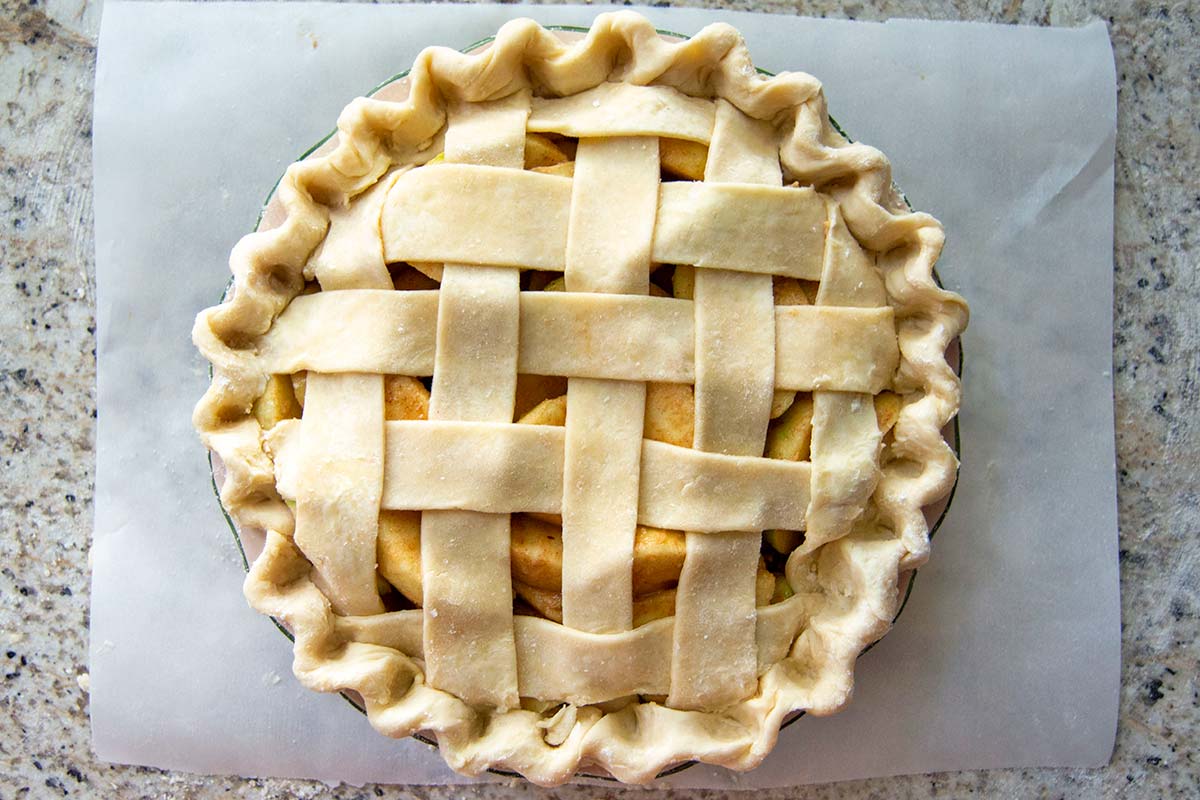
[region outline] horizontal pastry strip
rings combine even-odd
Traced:
[[[775,386],[780,389],[803,391],[822,390],[876,394],[889,386],[899,362],[899,352],[895,332],[894,312],[890,307],[862,308],[823,306],[781,306],[775,309],[776,341]]]
[[[438,164],[406,172],[394,182],[384,203],[380,224],[386,262],[441,262],[487,264],[558,271],[564,269],[572,182],[566,177],[485,166]],[[683,264],[817,280],[821,275],[828,201],[810,188],[729,183],[669,182],[660,185],[652,257],[658,263]]]
[[[547,619],[518,615],[514,618],[518,665],[518,682],[520,696],[585,705],[636,694],[665,694],[669,693],[674,617],[660,619],[629,631],[612,634],[595,634],[571,629]],[[338,634],[351,641],[381,645],[420,659],[422,610],[409,610],[362,617],[334,617]],[[807,617],[813,600],[807,595],[796,595],[786,601],[757,609],[756,629],[758,674],[784,657]]]
[[[382,507],[391,510],[468,510],[495,513],[537,512],[558,514],[562,510],[565,434],[563,427],[452,421],[393,421],[385,423],[385,466]],[[638,523],[652,527],[700,532],[753,531],[776,528],[798,530],[804,528],[811,476],[809,463],[709,453],[643,439],[641,458]],[[277,424],[268,434],[268,446],[274,456],[278,489],[285,498],[293,498],[303,454],[297,446],[301,422],[291,419]]]
[[[578,138],[630,136],[657,136],[708,143],[712,135],[715,115],[714,106],[710,101],[689,96],[670,86],[642,86],[625,83],[605,82],[585,91],[563,98],[533,98],[527,129],[532,132],[550,132]]]
[[[652,259],[658,263],[694,265],[698,267],[777,275],[817,281],[821,276],[827,214],[827,202],[812,189],[741,183],[670,182],[661,184]]]
[[[572,186],[571,178],[499,167],[455,164],[435,164],[407,172],[394,183],[384,203],[381,219],[385,261],[444,262],[560,270],[564,267]]]
[[[343,290],[296,297],[278,317],[269,331],[258,340],[256,360],[259,368],[268,374],[287,374],[306,369],[321,372],[357,371],[371,373],[431,376],[434,364],[439,298],[439,291]]]
[[[429,376],[433,371],[438,300],[437,291],[348,290],[297,297],[253,348],[236,350],[223,346],[213,336],[200,343],[205,355],[219,367],[233,370],[240,366],[264,375],[293,373],[302,370],[333,373],[359,372]],[[519,373],[674,383],[694,383],[694,307],[692,301],[672,298],[556,292],[521,292],[520,300]],[[889,386],[899,358],[893,309],[819,306],[776,306],[776,389],[800,391],[825,390],[874,394]]]

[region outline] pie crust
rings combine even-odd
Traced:
[[[960,385],[945,353],[967,322],[967,305],[932,278],[945,235],[936,219],[907,209],[881,152],[843,138],[830,124],[819,82],[806,74],[759,75],[736,29],[716,23],[685,42],[668,41],[635,12],[601,14],[585,37],[571,43],[527,20],[509,22],[482,52],[425,49],[411,70],[406,99],[358,98],[342,112],[334,145],[289,167],[276,192],[284,212],[238,243],[232,254],[233,290],[225,302],[198,315],[193,340],[213,366],[213,382],[193,414],[201,438],[225,466],[221,499],[240,529],[267,532],[243,588],[252,607],[279,620],[294,634],[294,675],[311,690],[357,692],[375,729],[392,737],[432,733],[448,765],[467,774],[506,768],[544,786],[562,783],[584,767],[636,784],[689,759],[750,770],[772,749],[783,721],[793,713],[832,714],[849,701],[856,656],[890,628],[908,574],[930,554],[926,509],[948,495],[958,462],[941,434],[960,408]],[[562,515],[560,621],[514,609],[510,535],[511,514]],[[635,626],[634,550],[639,525],[688,533],[671,615]],[[375,583],[381,510],[420,512],[420,607],[387,611]],[[653,440],[645,428],[648,383],[694,386],[694,439],[690,447]],[[811,392],[811,456],[803,461],[763,457],[774,399]],[[567,378],[565,426],[513,424],[518,373]],[[763,606],[755,600],[764,530],[806,531],[783,569],[792,596]],[[303,416],[264,429],[251,411],[271,378],[306,372]],[[427,420],[384,420],[385,374],[430,378]],[[572,176],[522,169],[530,133],[578,139]],[[671,139],[708,146],[702,181],[661,181],[660,143]],[[660,264],[694,267],[692,298],[654,296],[649,275]],[[437,290],[395,291],[388,264],[429,265]],[[781,279],[817,282],[812,305],[780,305],[773,298]],[[885,390],[899,396],[898,415],[885,443],[873,398]],[[563,272],[566,292],[523,290],[522,272]]]

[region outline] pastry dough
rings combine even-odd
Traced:
[[[961,388],[944,352],[968,321],[966,305],[932,279],[944,233],[934,218],[908,210],[891,187],[889,163],[876,149],[848,142],[830,127],[819,82],[806,74],[758,75],[736,30],[717,23],[686,42],[667,42],[637,13],[601,14],[586,37],[571,43],[527,20],[511,21],[481,53],[424,50],[395,99],[360,98],[344,109],[332,148],[290,167],[276,192],[280,213],[233,248],[231,297],[198,315],[192,339],[214,366],[212,383],[193,415],[202,440],[227,466],[220,498],[239,525],[268,531],[244,586],[251,606],[280,620],[295,636],[295,675],[314,691],[356,691],[374,728],[389,736],[432,733],[448,765],[468,774],[502,767],[545,785],[561,784],[585,764],[628,782],[647,782],[667,766],[693,760],[748,770],[764,759],[789,713],[833,713],[848,701],[858,652],[886,632],[900,602],[901,576],[929,556],[925,507],[948,494],[958,463],[940,432],[958,411]],[[561,624],[515,604],[510,558],[510,514],[561,515]],[[688,532],[671,615],[635,626],[634,541],[638,525]],[[385,606],[376,589],[376,540],[383,511],[420,511],[419,608]],[[303,416],[264,429],[250,411],[271,376],[306,372]],[[566,382],[565,426],[512,424],[526,377]],[[764,458],[769,426],[796,423],[787,406],[812,403],[811,459]],[[385,375],[429,378],[428,420],[384,420]],[[774,571],[785,591],[768,604],[756,595],[764,530],[807,531]],[[703,181],[663,181],[659,137],[707,150]],[[436,290],[394,290],[389,270],[407,262],[438,282]],[[884,390],[900,396],[900,411],[886,439],[878,424],[873,397]],[[525,138],[538,131],[544,159],[572,159],[525,170]],[[649,277],[661,265],[675,269],[676,297],[664,297]],[[655,404],[681,395],[666,386],[677,383],[695,407],[665,415]],[[691,434],[668,431],[672,444],[645,438],[666,420]],[[789,293],[814,304],[775,305]]]

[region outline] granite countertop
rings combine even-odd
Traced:
[[[194,776],[96,762],[89,746],[87,662],[88,558],[92,521],[95,407],[95,275],[92,248],[91,99],[101,4],[92,0],[0,0],[0,86],[6,102],[0,120],[0,342],[0,667],[0,798],[58,796],[185,797],[449,797],[473,792],[466,788],[329,787],[313,782]],[[1200,115],[1193,96],[1200,88],[1200,34],[1192,4],[1071,0],[886,0],[879,2],[737,0],[738,10],[876,19],[915,17],[1072,26],[1100,17],[1108,22],[1115,50],[1119,85],[1116,190],[1114,355],[1123,629],[1123,680],[1116,750],[1109,767],[1096,770],[996,770],[861,781],[786,791],[812,797],[1075,796],[1200,794],[1200,539],[1200,495],[1196,481],[1200,423],[1192,411],[1200,398],[1200,276],[1195,254],[1200,243],[1200,197],[1193,171],[1200,160]],[[563,788],[559,797],[609,795],[611,789]],[[479,796],[507,796],[519,789],[498,784],[473,790]]]

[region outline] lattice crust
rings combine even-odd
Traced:
[[[333,151],[290,166],[277,191],[285,214],[277,225],[245,237],[232,252],[234,290],[227,302],[199,314],[193,340],[214,366],[214,379],[193,415],[201,437],[227,466],[221,498],[240,526],[268,532],[244,586],[252,607],[279,618],[295,635],[295,674],[310,689],[358,692],[376,729],[392,737],[432,731],[449,765],[469,774],[500,766],[547,785],[566,781],[583,763],[636,783],[688,758],[745,770],[761,762],[791,712],[833,713],[849,700],[856,655],[886,631],[898,605],[900,577],[929,555],[925,508],[948,493],[958,464],[940,433],[959,407],[959,384],[943,355],[968,318],[962,299],[937,287],[931,275],[944,235],[929,215],[908,212],[891,187],[889,162],[876,149],[847,142],[830,127],[819,82],[803,73],[761,77],[735,29],[713,24],[688,42],[668,43],[636,13],[601,14],[586,38],[571,45],[526,19],[504,25],[492,46],[472,56],[434,47],[418,56],[404,102],[359,98],[343,111]],[[561,622],[514,613],[509,543],[511,513],[562,515]],[[634,626],[632,567],[638,525],[688,532],[673,616]],[[386,612],[376,591],[375,562],[380,510],[420,510],[421,608]],[[774,395],[782,391],[812,391],[813,434],[808,462],[763,458]],[[691,448],[643,438],[648,381],[694,385],[695,433]],[[566,426],[512,425],[518,372],[567,378]],[[784,570],[794,596],[756,608],[755,578],[764,529],[807,530]],[[271,375],[308,371],[303,416],[263,430],[249,411]],[[533,131],[579,138],[573,177],[523,170],[525,139]],[[430,376],[428,421],[385,421],[384,375]],[[704,182],[659,182],[661,137],[708,145]],[[649,270],[657,263],[696,267],[691,299],[650,296]],[[438,290],[394,292],[387,264],[432,262]],[[820,282],[814,305],[775,306],[773,275]],[[884,463],[873,398],[887,388],[904,398]],[[520,270],[562,271],[565,292],[521,291]],[[313,278],[323,291],[300,294]]]

